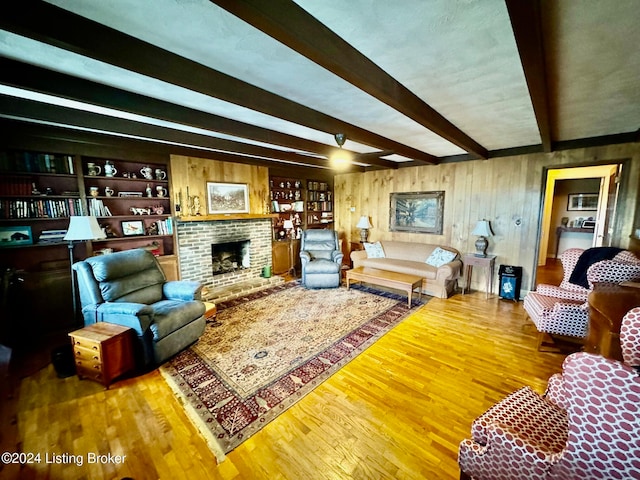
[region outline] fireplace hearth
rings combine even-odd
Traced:
[[[211,244],[212,275],[218,275],[250,268],[250,246],[251,242],[248,238],[243,240],[233,241]]]

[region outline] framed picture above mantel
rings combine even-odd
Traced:
[[[248,188],[247,184],[233,183],[227,183],[207,182],[207,198],[208,214],[213,215],[218,214],[249,213],[249,205]]]

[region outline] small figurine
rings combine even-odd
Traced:
[[[197,196],[193,196],[192,198],[191,215],[200,215],[200,210],[201,206],[199,197]]]

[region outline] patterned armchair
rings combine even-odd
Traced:
[[[461,471],[460,479],[490,480],[543,479],[550,480],[623,479],[640,478],[640,443],[637,438],[640,427],[640,377],[634,369],[620,362],[597,355],[581,352],[566,357],[562,373],[550,377],[545,395],[541,396],[527,386],[511,394],[475,420],[472,425],[472,438],[460,442],[458,460]]]
[[[622,320],[620,332],[620,340],[622,352],[622,356],[625,364],[640,369],[640,307],[635,307],[626,313]]]
[[[582,339],[586,337],[588,324],[588,296],[596,282],[617,283],[640,278],[640,261],[632,252],[624,250],[616,254],[613,259],[599,261],[589,266],[586,272],[586,287],[572,282],[574,271],[585,249],[572,248],[565,251],[561,257],[564,273],[563,280],[559,286],[542,284],[537,286],[536,291],[528,293],[524,300],[524,308],[536,326],[539,333],[538,340],[538,350],[542,347],[544,334],[557,335]]]

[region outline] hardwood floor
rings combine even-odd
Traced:
[[[536,351],[536,331],[520,304],[494,297],[486,301],[483,291],[464,295],[457,294],[446,300],[433,299],[261,431],[227,455],[227,460],[219,465],[157,370],[139,377],[121,380],[105,391],[99,384],[73,377],[58,379],[51,364],[20,381],[16,399],[2,403],[15,411],[15,424],[11,425],[12,414],[3,416],[3,449],[42,454],[42,462],[23,467],[5,466],[0,478],[43,479],[119,479],[127,476],[136,479],[448,479],[458,478],[457,444],[469,434],[472,420],[510,392],[525,384],[542,393],[550,374],[560,371],[564,356]],[[122,463],[87,463],[89,453],[127,455]],[[44,462],[45,454],[71,454],[84,461],[82,465]]]

